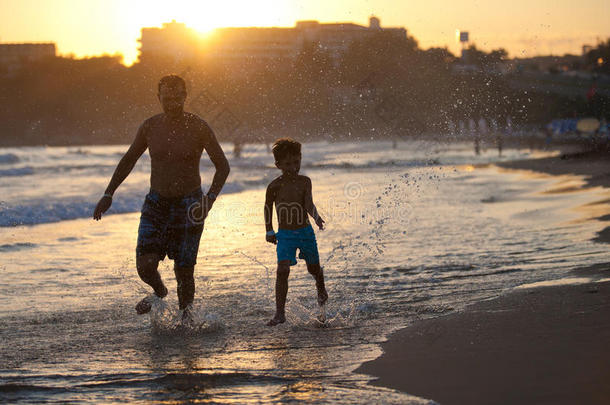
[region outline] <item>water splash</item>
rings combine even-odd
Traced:
[[[270,287],[269,287],[271,283],[270,278],[270,270],[268,266],[263,263],[254,256],[249,255],[241,251],[235,251],[235,254],[239,254],[245,257],[250,260],[254,263],[264,268],[265,269],[266,279],[265,286],[266,290],[266,294],[268,297],[271,296],[271,291]]]
[[[184,316],[183,311],[174,309],[163,299],[158,298],[153,294],[151,297],[152,308],[150,314],[150,321],[154,333],[162,335],[173,335],[177,334],[193,336],[218,332],[223,330],[225,326],[217,314],[206,311],[202,306],[192,306],[189,310],[188,316]]]

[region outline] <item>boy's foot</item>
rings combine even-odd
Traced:
[[[272,327],[285,322],[286,321],[285,317],[280,317],[276,315],[276,316],[269,321],[268,321],[266,325]]]
[[[318,289],[318,295],[317,302],[318,300],[318,305],[321,306],[325,305],[328,299],[328,294],[326,290],[327,289]]]
[[[318,316],[317,317],[318,322],[319,322],[322,324],[326,323],[327,318],[326,315],[326,310],[324,305],[322,305],[318,308],[320,308],[320,311]]]
[[[163,296],[160,296],[155,293],[149,295],[144,298],[137,304],[135,308],[138,315],[146,314],[146,313],[150,312],[152,308],[152,304],[155,299],[162,298],[166,296],[168,292],[166,287],[162,287],[164,288],[164,292]]]

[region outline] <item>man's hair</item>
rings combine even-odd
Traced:
[[[288,156],[301,154],[301,144],[297,141],[293,139],[289,138],[280,138],[275,141],[272,147],[272,151],[276,162],[278,162],[282,159]]]
[[[186,93],[186,85],[185,81],[181,77],[177,75],[171,74],[172,75],[167,75],[161,78],[158,83],[158,91],[160,92],[162,86],[166,86],[174,88],[177,87],[182,87]]]

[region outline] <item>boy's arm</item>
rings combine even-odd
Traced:
[[[266,231],[266,240],[271,243],[276,243],[276,240],[273,228],[272,220],[273,214],[273,204],[275,200],[275,195],[276,193],[273,181],[267,188],[266,193],[264,208],[264,216]]]
[[[319,229],[324,229],[324,221],[319,215],[316,207],[313,202],[312,191],[312,185],[311,180],[307,177],[305,177],[305,194],[304,207],[307,213],[312,216]]]

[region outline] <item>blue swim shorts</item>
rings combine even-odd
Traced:
[[[145,198],[141,211],[136,252],[136,256],[153,253],[158,254],[159,260],[163,260],[166,256],[174,261],[176,266],[185,267],[195,266],[201,235],[204,227],[203,222],[189,215],[189,209],[193,209],[193,204],[201,204],[203,193],[200,188],[184,196],[171,198],[161,196],[158,192],[151,189]]]
[[[285,260],[289,260],[291,266],[297,265],[296,254],[297,247],[300,252],[298,257],[305,260],[307,264],[319,264],[319,256],[315,234],[311,224],[302,228],[293,230],[279,229],[276,234],[277,244],[276,249],[278,262]]]

